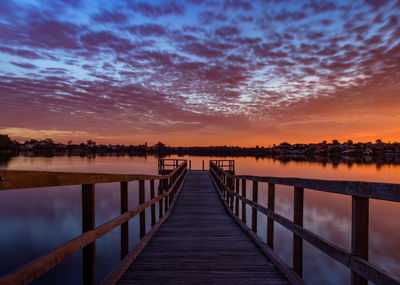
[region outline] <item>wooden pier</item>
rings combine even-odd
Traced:
[[[0,284],[27,284],[50,270],[75,252],[82,250],[82,272],[83,284],[96,284],[95,275],[96,267],[95,262],[96,240],[121,226],[121,263],[103,280],[103,284],[303,284],[303,244],[304,240],[348,268],[351,273],[351,285],[365,285],[369,283],[400,285],[400,281],[368,260],[369,199],[376,199],[400,202],[400,185],[396,184],[257,176],[235,174],[234,160],[210,160],[209,171],[188,171],[188,163],[185,159],[159,162],[160,175],[79,173],[0,170],[0,190],[17,190],[22,188],[51,187],[69,185],[82,185],[82,234],[56,249],[1,277]],[[352,246],[350,252],[308,230],[303,227],[304,193],[307,189],[352,196]],[[120,182],[121,215],[95,228],[95,184]],[[293,264],[286,264],[275,252],[274,227],[274,223],[278,223],[293,233]],[[294,205],[293,221],[275,213],[275,185],[293,186]],[[128,223],[137,214],[139,218],[140,242],[129,252],[130,241]],[[138,181],[139,206],[128,210],[128,185],[129,181]],[[267,216],[267,238],[263,241],[258,234],[258,212]],[[268,203],[266,207],[258,203],[258,190],[260,182],[268,184]],[[247,216],[246,206],[251,208],[251,215]],[[146,220],[151,222],[151,227],[146,229]],[[146,202],[146,190],[151,194]],[[249,190],[246,181],[250,181],[252,186]],[[147,207],[150,216],[146,217]],[[252,225],[247,227],[246,220]]]
[[[193,171],[188,173],[187,177],[174,210],[170,217],[158,231],[143,251],[122,276],[117,284],[290,284],[245,232],[238,227],[232,218],[228,215],[209,175],[208,171]]]

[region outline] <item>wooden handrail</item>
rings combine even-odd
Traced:
[[[12,170],[0,170],[0,190],[15,190],[25,188],[52,187],[55,186],[80,185],[85,184],[111,183],[116,182],[126,182],[142,180],[161,179],[168,178],[168,175],[157,175],[135,174],[117,174],[95,173],[60,172],[44,171],[34,171]]]
[[[300,278],[302,274],[302,239],[306,241],[347,267],[352,271],[352,284],[367,284],[367,279],[377,284],[393,284],[400,285],[400,281],[389,273],[368,262],[368,234],[365,242],[365,232],[368,232],[368,198],[373,198],[391,201],[399,201],[400,191],[395,195],[394,189],[400,189],[400,185],[396,184],[343,181],[337,181],[291,178],[266,177],[243,175],[232,175],[210,161],[210,174],[225,200],[236,198],[236,206],[235,213],[231,212],[241,224],[242,227],[255,234],[257,229],[254,225],[256,214],[252,217],[252,229],[248,228],[246,224],[245,208],[247,204],[254,210],[259,211],[268,217],[267,240],[263,245],[273,251],[273,221],[277,222],[289,230],[294,234],[293,259],[293,269],[289,270],[281,265],[282,261],[274,261],[274,254],[269,255],[272,260],[288,278],[293,278],[294,271]],[[351,253],[302,227],[303,198],[302,200],[304,188],[326,192],[353,195],[353,218],[352,243],[358,245],[357,249],[352,248]],[[294,222],[274,212],[275,184],[289,185],[294,186],[295,203]],[[268,208],[257,203],[257,195],[253,195],[253,201],[246,198],[245,188],[246,180],[269,183],[268,192]],[[244,209],[241,221],[238,217],[238,201],[242,201]],[[228,179],[236,179],[236,190],[233,182],[229,185],[224,181]],[[239,194],[239,179],[242,179],[242,195]],[[325,185],[329,187],[327,192],[321,187]],[[362,235],[363,242],[355,242]],[[379,186],[383,187],[382,193],[378,193]],[[361,186],[362,190],[355,188]],[[366,197],[368,192],[371,196]]]
[[[353,195],[355,196],[396,202],[400,202],[400,184],[371,182],[351,181],[325,180],[300,178],[282,177],[257,176],[245,175],[233,175],[227,172],[223,174],[229,177],[254,181],[290,186],[294,186],[306,189],[314,190],[339,194]]]
[[[128,221],[138,214],[144,213],[146,208],[154,206],[158,201],[161,205],[164,200],[173,200],[177,190],[181,185],[187,172],[187,163],[183,162],[178,168],[168,175],[159,176],[155,175],[138,175],[98,174],[73,173],[69,176],[68,173],[62,173],[64,179],[60,180],[59,172],[45,172],[44,179],[35,185],[49,185],[54,186],[55,181],[67,184],[66,177],[70,176],[73,180],[70,185],[74,185],[76,181],[83,182],[82,186],[83,226],[83,233],[65,244],[45,255],[40,257],[5,275],[0,278],[0,284],[27,284],[45,273],[64,260],[73,253],[81,249],[88,249],[93,248],[93,253],[90,249],[83,252],[83,260],[90,260],[89,264],[83,264],[84,270],[83,272],[84,284],[94,284],[94,260],[91,259],[94,256],[94,244],[97,239],[103,236],[119,226],[126,229],[121,231],[121,251],[121,259],[128,255],[127,251],[128,245]],[[87,218],[87,213],[94,209],[94,184],[87,184],[94,179],[98,179],[95,181],[117,182],[121,182],[121,199],[121,215],[113,219],[98,227],[91,229],[86,228],[94,226],[94,217],[92,221],[85,221]],[[148,201],[144,201],[137,207],[128,211],[125,204],[127,197],[127,188],[126,177],[130,181],[139,179],[139,183],[143,192],[144,190],[144,180],[150,180],[150,187],[154,186],[154,179],[160,179],[161,182],[169,178],[170,182],[168,189],[163,188],[167,184],[160,183],[158,196]],[[142,217],[140,220],[141,238],[145,236],[145,221]],[[155,222],[155,211],[151,211],[152,215],[151,219]],[[29,177],[34,177],[34,171],[28,171]],[[123,178],[123,181],[114,181],[115,178]],[[55,179],[51,180],[51,173],[55,174]],[[43,177],[43,172],[37,172],[39,176]],[[7,188],[13,180],[9,178]],[[17,183],[15,185],[27,185],[29,184]],[[7,171],[2,171],[2,174],[7,174]],[[93,175],[99,175],[99,178],[94,177]],[[13,177],[12,174],[6,177]],[[11,171],[14,175],[16,171]],[[17,171],[17,175],[22,174]],[[105,179],[100,177],[105,175]],[[35,187],[44,187],[42,186],[32,186]],[[86,202],[92,200],[92,203]],[[143,197],[143,193],[139,194]]]

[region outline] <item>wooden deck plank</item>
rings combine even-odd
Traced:
[[[270,261],[227,213],[207,172],[202,170],[189,173],[172,214],[158,231],[141,254],[128,269],[117,284],[254,284],[290,284],[283,275],[274,267]]]

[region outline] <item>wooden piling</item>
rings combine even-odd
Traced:
[[[128,254],[129,250],[129,224],[130,223],[126,222],[122,224],[121,225],[121,260]],[[126,213],[128,210],[128,182],[120,182],[120,200],[121,198],[120,213],[122,214]]]
[[[82,187],[82,233],[95,229],[95,184],[83,184]],[[82,256],[83,256],[82,264],[83,268],[83,284],[88,284],[95,285],[95,240],[93,242],[84,247]]]

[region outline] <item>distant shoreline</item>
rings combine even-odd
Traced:
[[[290,144],[286,142],[270,147],[259,146],[253,147],[223,146],[195,147],[177,147],[167,146],[161,142],[149,147],[147,144],[134,146],[116,145],[97,145],[95,141],[89,140],[85,143],[73,144],[70,141],[68,144],[56,143],[51,139],[39,140],[30,139],[22,143],[15,141],[11,141],[7,135],[0,135],[2,140],[0,144],[0,156],[7,156],[23,155],[28,156],[44,156],[49,157],[63,155],[92,157],[98,155],[102,156],[107,155],[119,156],[123,155],[136,156],[154,156],[163,157],[172,155],[185,156],[245,157],[266,158],[270,158],[285,162],[286,161],[298,161],[343,163],[384,164],[390,163],[395,164],[400,164],[400,143],[385,143],[378,139],[375,143],[370,142],[364,143],[354,143],[350,140],[344,143],[334,140],[330,143],[324,141],[320,143],[300,144]]]
[[[356,157],[354,156],[338,156],[332,157],[313,155],[292,154],[288,155],[283,154],[277,155],[254,155],[232,154],[214,154],[216,153],[208,154],[184,154],[172,153],[160,155],[158,154],[133,154],[116,152],[104,153],[96,153],[76,154],[60,153],[32,152],[27,151],[23,152],[0,154],[0,161],[5,162],[9,161],[13,157],[23,156],[26,157],[62,157],[66,156],[71,157],[85,157],[89,158],[113,156],[114,157],[122,156],[141,157],[152,156],[162,158],[168,158],[176,155],[179,157],[187,156],[198,157],[210,156],[214,157],[227,158],[252,157],[256,159],[271,159],[279,161],[282,163],[288,163],[292,161],[303,162],[327,164],[329,163],[334,165],[343,164],[351,165],[356,164],[385,165],[400,165],[400,154],[395,154],[381,157],[361,156]]]

